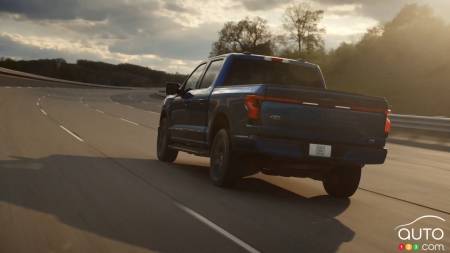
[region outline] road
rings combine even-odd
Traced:
[[[0,252],[396,252],[400,242],[394,229],[397,225],[407,223],[423,215],[437,215],[447,220],[444,225],[445,237],[441,242],[450,248],[450,156],[447,152],[390,144],[388,159],[384,166],[365,166],[360,188],[350,200],[339,200],[327,197],[320,182],[314,180],[256,175],[243,179],[233,190],[214,187],[208,179],[208,159],[181,154],[174,165],[157,161],[155,154],[156,130],[158,124],[160,99],[148,97],[152,90],[124,90],[65,87],[57,84],[0,75]],[[428,220],[428,225],[441,225],[440,221]]]

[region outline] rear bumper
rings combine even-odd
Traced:
[[[383,148],[375,148],[351,145],[332,144],[332,149],[331,158],[324,158],[312,157],[308,155],[310,143],[316,143],[320,144],[320,142],[310,142],[295,140],[276,139],[251,135],[234,135],[232,138],[233,149],[245,153],[262,156],[266,158],[277,158],[301,161],[302,162],[316,162],[337,163],[356,164],[360,165],[369,164],[380,164],[384,163],[387,154],[387,150]]]

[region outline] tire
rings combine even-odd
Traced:
[[[325,175],[323,181],[323,185],[327,193],[331,196],[338,198],[347,198],[353,195],[356,191],[359,185],[361,174],[361,167],[357,166],[348,166],[346,167],[340,166],[333,169]]]
[[[232,152],[230,139],[228,131],[225,129],[220,129],[216,134],[214,138],[212,146],[210,152],[210,178],[216,186],[224,187],[228,187],[233,186],[240,177],[239,174],[242,165],[239,164],[240,159],[237,159],[237,155]]]
[[[169,139],[170,141],[167,122],[166,118],[162,118],[160,122],[160,126],[158,127],[157,146],[157,156],[160,161],[167,162],[171,163],[176,160],[178,153],[178,151],[170,148],[169,145]]]

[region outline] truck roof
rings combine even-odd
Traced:
[[[285,63],[289,63],[300,64],[307,67],[318,67],[318,65],[313,63],[307,62],[306,60],[302,59],[296,59],[298,60],[292,59],[273,56],[262,55],[247,53],[226,53],[228,54],[224,54],[208,58],[207,60],[213,60],[217,58],[235,57],[256,59],[260,60],[277,61]]]

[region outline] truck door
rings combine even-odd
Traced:
[[[182,92],[174,98],[171,108],[170,118],[171,124],[169,128],[171,137],[174,141],[186,142],[192,140],[192,131],[193,133],[191,122],[189,118],[190,117],[189,108],[191,100],[194,96],[193,94],[195,90],[198,86],[202,76],[206,68],[206,63],[203,63],[196,68],[185,82],[182,88]]]
[[[191,91],[192,97],[189,102],[189,109],[190,131],[189,136],[192,140],[194,142],[201,145],[206,145],[207,138],[206,138],[208,119],[209,102],[209,98],[213,88],[213,84],[217,77],[219,73],[223,63],[223,59],[220,59],[211,61],[208,67],[206,72],[197,87],[197,89]]]

